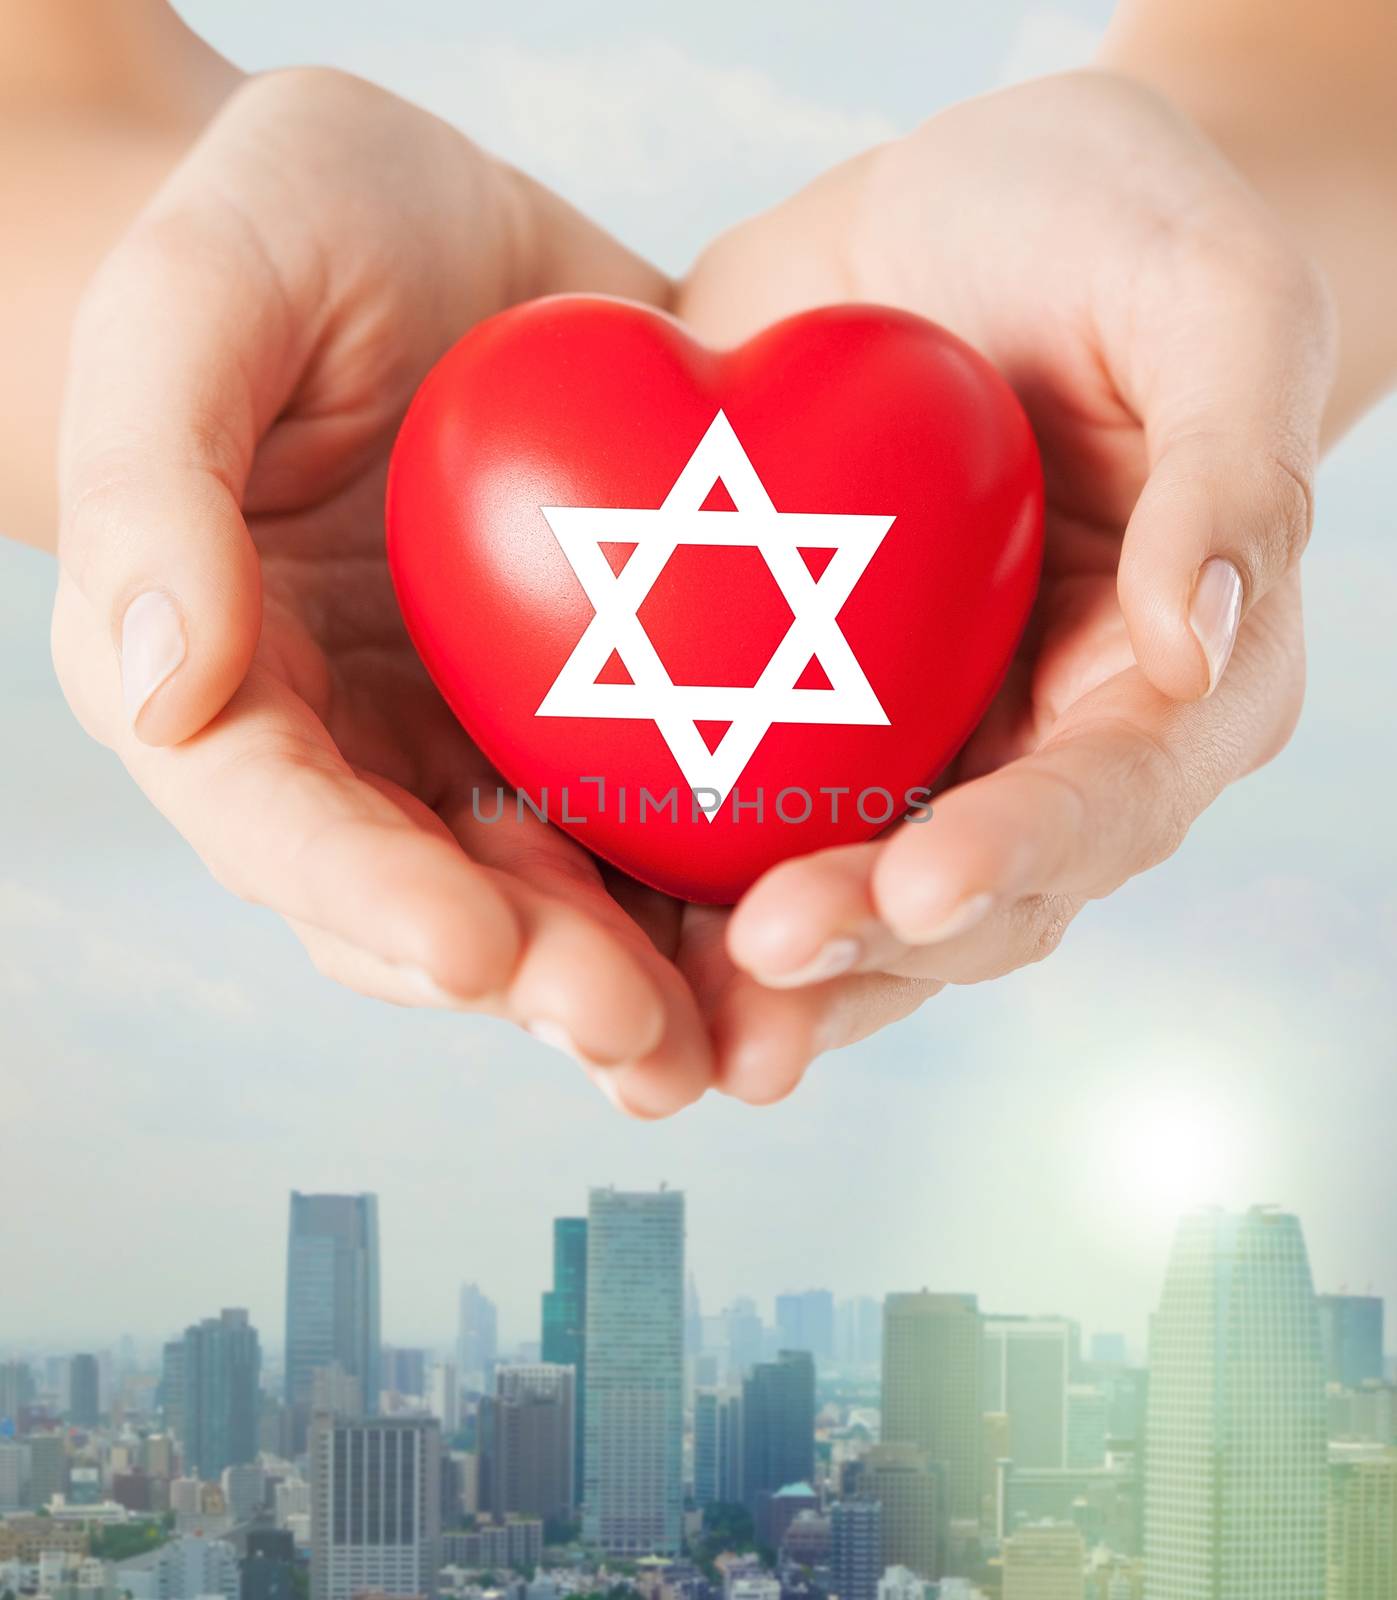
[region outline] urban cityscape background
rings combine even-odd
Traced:
[[[814,1286],[709,1307],[685,1259],[691,1217],[682,1191],[594,1188],[551,1224],[552,1266],[529,1337],[506,1344],[488,1283],[461,1283],[456,1327],[430,1346],[387,1343],[377,1196],[291,1193],[285,1246],[285,1325],[259,1329],[242,1306],[190,1306],[190,1321],[159,1344],[121,1333],[107,1347],[75,1351],[37,1340],[0,1343],[0,1600],[409,1600],[1118,1600],[1397,1600],[1397,1366],[1384,1351],[1384,1301],[1371,1294],[1315,1291],[1300,1218],[1276,1207],[1191,1209],[1178,1221],[1145,1346],[1053,1311],[982,1305],[972,1285],[907,1283],[879,1299]]]

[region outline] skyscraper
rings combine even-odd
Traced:
[[[440,1556],[440,1431],[436,1419],[373,1419],[349,1423],[318,1415],[313,1421],[309,1440],[311,1480],[311,1600],[351,1600],[354,1595],[369,1592],[395,1596],[434,1596]]]
[[[477,1426],[482,1483],[479,1489],[481,1509],[502,1517],[515,1512],[570,1523],[576,1503],[573,1480],[575,1374],[569,1365],[535,1364],[496,1366],[494,1394],[481,1403]]]
[[[92,1354],[75,1354],[69,1362],[69,1394],[68,1417],[73,1424],[80,1427],[93,1427],[100,1419],[99,1396],[99,1369],[96,1356]]]
[[[1188,1214],[1178,1226],[1151,1335],[1145,1498],[1146,1600],[1315,1600],[1325,1585],[1325,1415],[1319,1322],[1301,1226],[1295,1216],[1260,1206],[1240,1215],[1211,1210]]]
[[[30,1460],[30,1500],[35,1508],[46,1508],[55,1495],[67,1495],[67,1438],[63,1432],[55,1432],[32,1435],[29,1440]]]
[[[23,1411],[32,1403],[34,1395],[34,1383],[33,1374],[27,1362],[20,1359],[14,1359],[0,1363],[0,1421],[8,1419],[19,1425]]]
[[[679,1192],[630,1193],[595,1188],[589,1198],[587,1271],[584,1538],[612,1555],[677,1554],[682,1530],[684,1199]]]
[[[158,1388],[158,1401],[166,1432],[176,1440],[182,1439],[184,1430],[184,1339],[180,1337],[166,1342],[162,1348],[161,1376]]]
[[[941,1475],[921,1451],[911,1444],[890,1443],[876,1446],[863,1458],[858,1497],[880,1504],[879,1572],[894,1566],[906,1567],[926,1581],[940,1578],[943,1569],[945,1541],[943,1525]]]
[[[584,1470],[586,1352],[585,1345],[586,1313],[587,1222],[585,1218],[555,1218],[553,1238],[553,1285],[542,1296],[541,1361],[575,1368],[575,1438],[574,1482],[576,1494],[580,1496]]]
[[[304,1445],[311,1402],[314,1369],[335,1363],[359,1381],[364,1411],[371,1415],[377,1411],[380,1386],[380,1276],[377,1198],[373,1195],[304,1195],[293,1191],[290,1201],[286,1307],[285,1400],[290,1414],[293,1450]]]
[[[457,1360],[462,1381],[468,1385],[479,1384],[488,1390],[491,1382],[491,1374],[498,1352],[498,1317],[495,1305],[475,1283],[462,1284],[459,1297]]]
[[[981,1320],[974,1295],[921,1293],[888,1295],[884,1310],[882,1438],[885,1443],[906,1443],[921,1451],[931,1466],[940,1465],[944,1477],[946,1518],[968,1524],[978,1522],[980,1506],[980,1451],[983,1426]]]
[[[830,1510],[831,1538],[831,1571],[834,1593],[842,1600],[876,1600],[879,1577],[883,1571],[881,1533],[881,1505],[876,1499],[857,1499],[836,1503]]]
[[[815,1367],[811,1352],[782,1350],[776,1361],[756,1364],[742,1385],[742,1471],[743,1499],[755,1517],[762,1494],[772,1494],[789,1485],[814,1482]]]
[[[1003,1412],[1009,1419],[1009,1453],[1017,1467],[1050,1468],[1068,1465],[1068,1394],[1076,1342],[1076,1327],[1064,1318],[986,1317],[983,1332],[984,1372],[983,1406],[986,1412]]]
[[[1321,1335],[1327,1380],[1351,1388],[1357,1388],[1366,1381],[1381,1381],[1384,1375],[1383,1324],[1383,1301],[1380,1297],[1343,1294],[1326,1294],[1318,1297]]]
[[[722,1312],[723,1333],[727,1354],[727,1381],[738,1383],[763,1354],[764,1332],[763,1324],[754,1302],[749,1297],[739,1297]]]
[[[737,1391],[708,1388],[697,1391],[694,1402],[694,1451],[695,1497],[699,1506],[739,1503],[742,1499],[742,1459],[741,1396]]]
[[[208,1482],[217,1481],[226,1467],[255,1462],[258,1452],[260,1343],[244,1309],[226,1309],[216,1318],[209,1318],[186,1329],[182,1367],[181,1442],[185,1474]]]
[[[835,1360],[845,1367],[876,1367],[881,1360],[883,1303],[871,1297],[863,1296],[838,1302],[835,1315]]]
[[[779,1294],[775,1302],[776,1325],[781,1346],[787,1350],[809,1352],[818,1365],[832,1361],[834,1354],[834,1303],[832,1294],[826,1290],[814,1289],[802,1292]]]
[[[1328,1514],[1328,1584],[1324,1600],[1390,1600],[1397,1595],[1397,1449],[1352,1445],[1330,1447]]]
[[[1002,1600],[1082,1600],[1086,1549],[1081,1534],[1074,1524],[1047,1522],[1026,1526],[1005,1540],[1002,1553],[1003,1571]]]

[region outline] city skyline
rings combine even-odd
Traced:
[[[496,1563],[527,1573],[581,1559],[604,1581],[607,1560],[668,1564],[664,1588],[637,1600],[859,1600],[1079,1600],[1072,1583],[1109,1600],[1397,1600],[1397,1373],[1382,1358],[1385,1304],[1370,1297],[1317,1293],[1300,1217],[1270,1206],[1192,1209],[1177,1219],[1142,1362],[1131,1365],[1118,1333],[1090,1337],[1071,1319],[987,1309],[969,1286],[890,1290],[881,1301],[882,1347],[866,1362],[866,1308],[815,1286],[775,1294],[769,1325],[748,1298],[704,1315],[686,1275],[687,1196],[671,1188],[637,1191],[593,1186],[582,1217],[554,1217],[554,1287],[539,1294],[535,1335],[511,1351],[497,1341],[492,1301],[476,1281],[461,1285],[460,1350],[482,1368],[457,1391],[455,1360],[399,1344],[374,1351],[385,1388],[366,1395],[335,1353],[363,1322],[362,1281],[377,1278],[375,1195],[292,1194],[288,1271],[330,1363],[312,1368],[309,1439],[298,1441],[299,1385],[262,1367],[257,1333],[242,1307],[204,1318],[164,1345],[159,1372],[133,1347],[27,1357],[0,1349],[0,1579],[43,1600],[192,1600],[217,1587],[231,1600],[290,1600],[291,1567],[308,1564],[311,1600],[353,1600],[357,1593],[492,1600],[487,1574]],[[47,1588],[90,1548],[48,1547],[39,1510],[65,1531],[136,1523],[120,1540],[119,1582],[97,1554],[70,1587]],[[580,1493],[574,1475],[579,1367],[585,1374],[585,1471]],[[506,1600],[567,1600],[576,1587],[545,1576],[543,1589]],[[340,1279],[305,1238],[351,1250]],[[576,1359],[550,1364],[539,1351],[563,1333]],[[344,1328],[322,1327],[324,1301],[340,1305]]]
[[[904,1285],[940,1282],[936,1275],[904,1273],[901,1287],[854,1291],[837,1284],[781,1280],[755,1294],[748,1283],[724,1299],[706,1294],[701,1280],[696,1283],[705,1319],[752,1304],[766,1332],[780,1334],[782,1301],[829,1294],[836,1312],[872,1301],[880,1305],[890,1296],[917,1292]],[[1095,1323],[1076,1314],[1073,1306],[990,1302],[980,1294],[979,1310],[992,1330],[1014,1321],[1028,1324],[1030,1329],[1063,1322],[1076,1325],[1084,1350],[1096,1335],[1124,1337],[1131,1361],[1144,1360],[1153,1306],[1148,1307],[1143,1327],[1131,1329],[1123,1319]],[[29,1348],[69,1348],[76,1355],[127,1337],[151,1347],[173,1338],[182,1340],[191,1315],[183,1315],[167,1329],[150,1324],[112,1328],[93,1324],[74,1335],[64,1328],[21,1330],[10,1324],[0,1357]],[[536,1288],[523,1294],[528,1309],[512,1323],[501,1319],[495,1336],[501,1353],[543,1342],[556,1267],[555,1224],[584,1222],[581,1235],[585,1252],[585,1219],[540,1216],[540,1278]],[[446,1281],[446,1297],[453,1309],[441,1328],[402,1330],[393,1328],[381,1338],[381,1348],[423,1350],[459,1360],[461,1345],[461,1304],[463,1295],[477,1296],[494,1310],[487,1285],[466,1277]],[[285,1381],[287,1345],[277,1332],[286,1326],[287,1300],[258,1306],[245,1295],[223,1294],[223,1302],[245,1308],[259,1334],[264,1360],[269,1355]],[[1332,1283],[1316,1271],[1315,1289],[1321,1303],[1351,1299],[1380,1303],[1397,1298],[1376,1293],[1370,1283]],[[1397,1362],[1397,1321],[1396,1317],[1387,1327],[1381,1355],[1386,1364]],[[305,1196],[294,1190],[292,1197],[374,1202],[375,1226],[380,1222],[377,1194]],[[1229,1209],[1210,1204],[1185,1208],[1180,1215]],[[1274,1202],[1252,1202],[1243,1208],[1288,1209]],[[1159,1280],[1163,1279],[1168,1251],[1160,1259]],[[392,1318],[391,1300],[382,1294],[387,1316]],[[1178,1217],[1169,1231],[1171,1248]],[[523,1236],[534,1244],[532,1227]],[[285,1281],[285,1263],[278,1274]],[[381,1255],[391,1263],[390,1251]]]
[[[1174,1214],[1193,1201],[1274,1201],[1304,1215],[1318,1280],[1397,1296],[1397,1172],[1390,1158],[1394,850],[1383,807],[1392,785],[1388,595],[1397,576],[1388,510],[1397,498],[1397,400],[1388,400],[1339,445],[1322,471],[1305,574],[1311,689],[1297,736],[1277,761],[1218,800],[1169,864],[1083,912],[1052,959],[1003,981],[943,994],[903,1025],[819,1063],[790,1102],[758,1111],[712,1097],[668,1125],[625,1125],[566,1060],[507,1027],[462,1015],[413,1016],[349,996],[317,977],[284,927],[228,897],[64,708],[48,659],[52,561],[19,547],[0,548],[0,713],[14,782],[1,784],[0,979],[6,1021],[7,1115],[44,1137],[15,1142],[0,1187],[27,1218],[0,1238],[0,1281],[25,1285],[22,1332],[82,1345],[116,1327],[159,1339],[232,1292],[269,1339],[280,1338],[280,1271],[247,1243],[278,1223],[285,1191],[378,1192],[385,1208],[385,1336],[413,1344],[450,1336],[459,1281],[486,1284],[510,1336],[531,1325],[548,1249],[545,1230],[504,1220],[564,1214],[593,1180],[641,1189],[665,1177],[704,1207],[689,1255],[707,1303],[820,1283],[868,1295],[898,1283],[975,1283],[984,1305],[1065,1313],[1142,1341]],[[314,58],[365,74],[455,120],[670,267],[681,268],[699,242],[840,158],[970,92],[1088,58],[1110,0],[985,5],[963,15],[892,8],[883,49],[851,52],[857,13],[777,5],[756,20],[733,0],[655,19],[633,3],[584,21],[554,0],[494,20],[491,41],[476,47],[441,0],[407,0],[392,50],[372,13],[314,3],[271,11],[208,0],[191,18],[218,48],[249,69]],[[776,1243],[750,1219],[800,1212],[826,1222]],[[658,150],[684,165],[686,184],[666,185]],[[720,1188],[710,1176],[718,1159],[741,1178]],[[715,124],[715,99],[741,115]]]

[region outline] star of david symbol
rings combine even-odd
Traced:
[[[892,524],[894,516],[777,511],[727,418],[720,409],[658,509],[544,507],[540,508],[596,612],[537,710],[537,716],[639,719],[654,722],[692,792],[718,796],[704,811],[712,820],[769,730],[775,723],[885,725],[890,722],[836,618]],[[754,686],[675,685],[636,614],[677,545],[754,546],[762,554],[794,618]],[[813,657],[823,670],[829,688],[798,688],[797,682]],[[615,542],[635,545],[618,574],[612,568],[601,545]],[[800,553],[802,547],[835,552],[816,579]],[[614,652],[625,667],[630,683],[596,681]],[[720,478],[735,510],[700,509]],[[696,725],[701,722],[728,723],[727,730],[711,750]]]

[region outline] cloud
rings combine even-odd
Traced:
[[[746,65],[713,65],[699,61],[669,40],[642,39],[548,55],[509,41],[495,41],[472,53],[474,88],[469,121],[489,129],[502,146],[518,153],[526,164],[594,192],[601,189],[642,199],[663,197],[696,168],[783,170],[794,164],[819,169],[896,133],[889,119],[877,112],[848,112],[789,93],[763,71]]]
[[[65,904],[58,896],[15,880],[0,880],[0,927],[5,955],[5,972],[0,991],[13,997],[38,995],[47,985],[59,994],[81,993],[87,1001],[114,1004],[120,1009],[148,1015],[173,1002],[209,1018],[224,1020],[251,1012],[251,999],[241,985],[227,977],[213,976],[175,950],[97,931],[88,915]]]
[[[757,66],[708,63],[668,39],[635,37],[551,51],[500,38],[441,46],[428,67],[416,51],[379,63],[376,76],[564,194],[585,211],[603,217],[634,243],[674,267],[681,266],[712,234],[739,217],[778,201],[831,165],[898,133],[893,120],[877,109],[847,109],[793,92]]]

